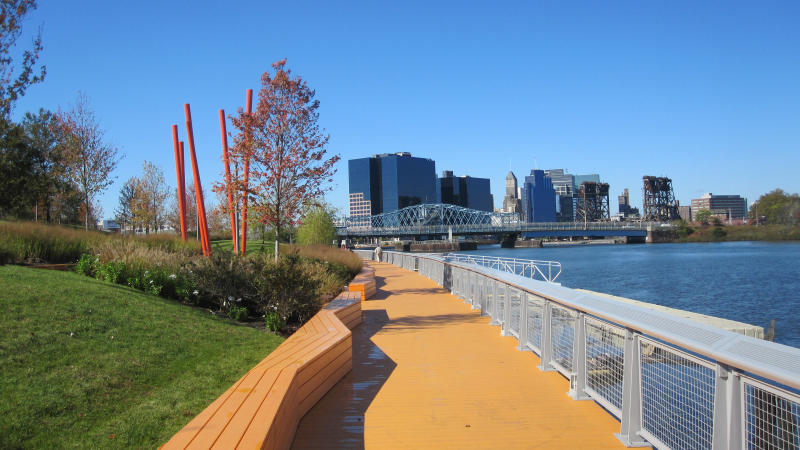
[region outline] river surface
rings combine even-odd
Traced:
[[[503,249],[498,246],[482,246],[477,250],[464,253],[558,261],[562,263],[563,271],[557,281],[568,287],[587,289],[761,326],[767,329],[771,318],[776,320],[776,342],[800,348],[800,243],[738,242],[719,243],[602,245],[587,245],[525,249]]]

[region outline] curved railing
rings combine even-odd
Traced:
[[[501,326],[502,333],[518,338],[520,350],[531,350],[541,357],[540,370],[557,370],[570,380],[569,394],[573,399],[594,399],[622,422],[618,437],[627,446],[653,445],[659,448],[765,448],[800,449],[800,349],[761,340],[638,306],[462,261],[448,260],[442,256],[385,251],[381,260],[421,273],[491,317],[491,324]]]
[[[457,253],[448,253],[443,256],[445,261],[463,262],[499,270],[534,279],[538,278],[547,282],[554,283],[561,273],[562,267],[561,262],[518,258],[512,258],[482,255],[477,255]]]

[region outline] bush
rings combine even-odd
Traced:
[[[227,316],[232,319],[237,321],[241,321],[247,318],[248,313],[247,308],[238,306],[230,306],[227,312]]]
[[[319,280],[314,278],[312,269],[304,266],[303,261],[296,255],[290,254],[279,259],[278,263],[264,263],[259,265],[260,270],[255,279],[255,286],[258,293],[260,311],[264,313],[277,313],[286,324],[302,324],[317,312],[321,306],[318,290],[320,284]],[[263,257],[258,257],[257,260],[265,261]]]
[[[95,256],[88,254],[82,254],[75,267],[75,271],[79,274],[91,277],[94,277],[95,273],[95,265],[98,260]]]
[[[273,332],[278,332],[286,326],[285,322],[277,312],[270,312],[265,314],[265,325],[267,329]]]

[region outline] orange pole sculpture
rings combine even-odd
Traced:
[[[184,104],[187,127],[187,133],[194,178],[199,226],[203,251],[203,256],[210,256],[211,252],[209,240],[203,196],[195,150],[192,125],[190,108],[189,104]]]
[[[221,129],[223,156],[225,167],[226,187],[231,227],[233,248],[233,253],[238,253],[237,239],[237,235],[233,197],[232,198],[231,177],[229,159],[229,152],[227,140],[226,124],[224,110],[220,108],[219,114]]]
[[[178,204],[180,217],[180,227],[181,237],[183,241],[187,240],[186,232],[185,213],[185,185],[183,182],[183,166],[182,147],[179,143],[178,136],[178,129],[177,125],[173,125],[172,130],[176,167]]]
[[[242,255],[244,255],[246,251],[247,210],[248,193],[249,185],[249,165],[250,155],[252,148],[252,137],[249,133],[246,137],[247,142],[245,154],[244,167],[244,187],[242,203],[242,228],[240,246]],[[248,130],[250,125],[250,118],[252,111],[252,89],[248,89],[246,92],[246,112],[248,116]]]

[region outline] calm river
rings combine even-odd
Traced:
[[[502,249],[498,246],[485,246],[467,253],[557,261],[562,262],[563,270],[558,280],[566,287],[587,289],[762,326],[766,329],[771,319],[776,319],[776,342],[800,348],[800,247],[800,243],[727,242],[723,243],[609,245],[589,245],[527,249]]]

